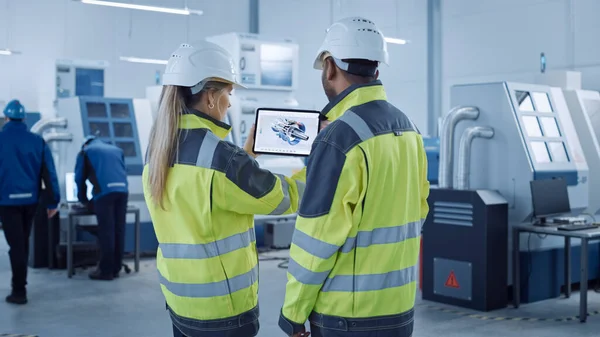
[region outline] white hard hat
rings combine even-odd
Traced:
[[[240,83],[232,57],[226,50],[216,44],[206,41],[201,41],[194,46],[187,44],[183,44],[175,51],[171,55],[168,61],[163,77],[163,85],[174,85],[192,88],[192,93],[196,93],[200,91],[207,80],[211,80],[220,81],[233,84],[236,88],[245,88]]]
[[[389,58],[387,48],[387,44],[382,33],[371,20],[360,17],[350,17],[339,20],[329,27],[324,41],[317,54],[314,64],[314,69],[322,69],[324,56],[329,55],[339,60],[348,59],[360,59],[374,61],[387,64]]]

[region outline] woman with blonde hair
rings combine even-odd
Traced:
[[[272,173],[259,167],[252,152],[253,131],[243,149],[223,140],[232,128],[223,122],[230,104],[229,97],[234,87],[240,87],[231,55],[222,48],[210,42],[203,42],[194,46],[183,44],[171,56],[165,70],[158,114],[152,129],[143,175],[144,193],[158,240],[157,265],[161,286],[173,324],[173,336],[202,337],[252,337],[258,334],[258,261],[255,243],[254,214],[282,215],[296,212],[304,189],[305,172],[299,173],[295,179]]]

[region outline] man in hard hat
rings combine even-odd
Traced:
[[[280,327],[289,335],[303,336],[305,320],[309,321],[314,336],[353,336],[408,337],[412,335],[421,225],[428,213],[427,199],[429,191],[426,156],[421,135],[409,118],[388,102],[382,83],[378,79],[378,65],[389,62],[385,37],[372,21],[358,17],[341,19],[328,29],[325,39],[313,66],[322,70],[322,84],[330,102],[321,112],[331,123],[316,137],[308,163],[306,190],[300,206],[291,248],[285,300],[279,322]]]
[[[75,181],[78,191],[78,200],[96,214],[98,225],[98,241],[100,249],[100,259],[98,268],[89,274],[90,279],[110,281],[119,276],[123,260],[126,216],[128,199],[128,185],[124,154],[121,148],[103,141],[93,136],[87,136],[76,161],[75,174]],[[88,200],[87,193],[87,179],[93,184],[92,200]]]
[[[15,304],[26,304],[27,267],[29,254],[29,239],[39,199],[44,196],[49,206],[47,212],[49,219],[57,213],[57,209],[60,198],[60,192],[52,155],[50,150],[42,137],[29,131],[24,121],[26,116],[24,106],[17,100],[12,100],[4,109],[5,123],[0,134],[0,219],[6,239],[10,248],[9,253],[12,271],[12,293],[5,298],[7,302]],[[42,181],[45,187],[42,191]]]

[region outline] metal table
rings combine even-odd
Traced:
[[[73,260],[73,239],[75,230],[75,219],[79,217],[90,216],[96,215],[92,212],[91,212],[85,208],[74,208],[69,211],[68,216],[67,241],[67,267],[68,277],[70,278],[74,275]],[[135,272],[139,272],[140,250],[140,212],[138,207],[128,205],[126,213],[129,214],[134,214],[135,218],[135,222],[134,223],[135,227],[134,231],[135,235],[134,252],[134,268]]]
[[[570,231],[558,230],[556,226],[515,225],[513,228],[513,304],[516,309],[520,306],[520,233],[529,233],[544,234],[552,236],[559,236],[564,237],[565,246],[564,255],[565,264],[564,269],[565,295],[568,299],[571,293],[571,277],[570,273],[571,267],[570,263],[571,255],[571,238],[581,239],[580,299],[580,307],[579,314],[580,322],[585,322],[587,318],[588,280],[588,245],[590,241],[596,240],[600,240],[600,228],[575,231]]]

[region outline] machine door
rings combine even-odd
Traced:
[[[139,138],[135,117],[132,100],[128,99],[108,99],[96,97],[80,97],[83,124],[85,136],[92,135],[119,147],[123,150],[128,173],[128,175],[142,175],[143,163],[142,153],[140,149]]]

